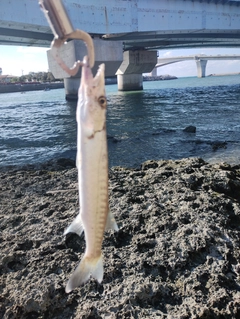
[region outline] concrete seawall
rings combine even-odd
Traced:
[[[62,82],[58,82],[60,83],[43,83],[25,84],[0,84],[0,93],[7,93],[18,92],[31,91],[49,89],[53,89],[62,88],[64,87],[64,83]]]

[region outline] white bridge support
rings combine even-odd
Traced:
[[[237,54],[231,55],[212,55],[198,54],[200,55],[183,56],[179,56],[167,58],[160,58],[158,59],[158,63],[155,67],[156,70],[158,67],[162,67],[173,63],[177,63],[183,61],[191,60],[195,60],[196,61],[197,69],[197,74],[198,78],[205,77],[206,73],[206,69],[207,61],[218,60],[240,60],[240,55],[235,55]]]
[[[196,60],[197,68],[197,74],[198,78],[200,78],[205,77],[206,73],[206,70],[207,60],[203,60],[199,59],[200,60]]]
[[[118,41],[107,41],[97,38],[93,39],[94,43],[95,51],[95,64],[93,68],[93,74],[95,75],[97,71],[100,64],[103,63],[105,64],[105,77],[110,77],[115,75],[118,68],[123,60],[122,42]],[[64,79],[65,94],[66,100],[75,100],[77,97],[81,74],[81,67],[75,76],[71,76],[63,70],[55,60],[52,55],[49,49],[47,53],[49,68],[53,74],[56,79]],[[75,61],[80,60],[82,61],[84,56],[87,55],[87,50],[85,45],[83,41],[77,40],[72,40],[67,43],[59,49],[59,54],[60,56],[67,66],[72,67]]]
[[[147,73],[152,71],[157,62],[157,51],[135,50],[137,51],[125,51],[123,55],[123,61],[117,72],[118,88],[119,91],[126,91],[143,90],[143,80],[142,73]]]

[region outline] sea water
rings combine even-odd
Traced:
[[[109,167],[116,166],[138,167],[142,162],[151,159],[177,159],[187,157],[201,157],[208,161],[224,161],[234,164],[240,163],[240,75],[201,78],[191,77],[165,81],[144,82],[144,91],[132,92],[118,92],[117,85],[110,85],[106,86],[108,104],[107,121],[107,126],[109,157]],[[0,166],[10,165],[43,162],[53,158],[68,157],[74,159],[76,155],[76,138],[77,134],[76,115],[76,102],[65,102],[64,88],[48,91],[31,91],[24,94],[18,93],[12,93],[0,94]],[[190,125],[196,126],[196,133],[184,133],[184,128]]]

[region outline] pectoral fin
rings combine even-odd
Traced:
[[[65,235],[68,233],[75,233],[79,235],[79,237],[82,233],[84,229],[83,226],[81,218],[81,214],[78,214],[77,216],[70,225],[64,232],[64,236]]]
[[[116,222],[114,217],[112,213],[109,211],[107,218],[107,220],[105,230],[109,230],[111,229],[116,231],[120,230],[119,229]]]

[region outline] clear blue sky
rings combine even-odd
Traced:
[[[6,74],[19,76],[23,74],[27,74],[32,71],[35,72],[43,71],[47,72],[48,70],[47,53],[46,55],[47,48],[28,47],[12,46],[0,46],[0,68],[1,66],[4,74]],[[202,48],[200,49],[191,49],[169,50],[163,50],[159,51],[159,57],[167,57],[198,54],[216,55],[221,54],[221,55],[228,54],[236,54],[240,55],[240,49],[231,48],[231,49]],[[158,74],[167,74],[174,75],[179,77],[184,76],[196,76],[197,73],[196,68],[196,63],[193,61],[186,61],[168,65],[158,69]],[[208,61],[207,65],[206,74],[217,73],[215,74],[240,72],[240,60],[222,60],[218,61]]]

